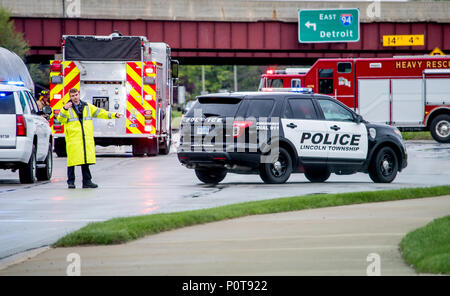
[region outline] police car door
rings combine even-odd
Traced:
[[[306,97],[302,98],[290,98],[286,100],[284,114],[281,120],[284,137],[290,141],[296,148],[299,157],[303,163],[312,162],[325,162],[327,158],[327,151],[325,147],[319,143],[322,136],[325,131],[325,124],[323,120],[320,120],[311,98]]]
[[[341,160],[365,160],[367,155],[368,145],[367,131],[366,126],[362,123],[356,123],[352,112],[331,98],[319,98],[317,101],[323,113],[326,127],[326,132],[322,143],[327,146],[328,156],[328,161],[331,162]]]

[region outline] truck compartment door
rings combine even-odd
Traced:
[[[390,83],[389,79],[358,79],[358,104],[359,114],[363,116],[364,119],[372,122],[379,123],[390,124]]]
[[[425,80],[426,98],[426,105],[450,105],[450,78],[428,78]]]
[[[392,125],[420,125],[423,123],[424,113],[423,84],[423,79],[391,79],[392,91]]]

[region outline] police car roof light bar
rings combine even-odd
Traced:
[[[25,85],[23,81],[0,81],[0,84],[14,85],[17,86],[23,86]]]
[[[295,88],[291,88],[290,90],[291,92],[304,93],[313,93],[313,89],[312,88],[296,87]]]
[[[313,89],[312,88],[296,87],[294,88],[262,88],[261,91],[264,92],[287,92],[304,93],[313,93]]]

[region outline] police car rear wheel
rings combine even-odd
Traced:
[[[44,163],[46,165],[42,168],[37,168],[36,171],[36,176],[37,180],[42,181],[47,181],[51,179],[52,173],[53,159],[52,150],[52,146],[50,143],[47,156]]]
[[[316,168],[306,169],[304,175],[305,173],[305,177],[311,182],[316,183],[324,182],[330,177],[331,173],[328,168],[324,167],[325,168]]]
[[[388,183],[392,182],[395,178],[397,174],[398,170],[398,162],[397,157],[394,151],[389,147],[382,147],[377,153],[371,163],[369,170],[369,175],[372,180],[376,183]]]
[[[209,184],[215,184],[219,183],[226,177],[227,171],[224,169],[195,169],[195,173],[198,179],[204,183]]]
[[[19,175],[20,183],[25,184],[35,183],[36,181],[36,149],[34,145],[33,144],[32,152],[28,163],[23,165],[19,168]]]
[[[279,150],[279,155],[277,160],[273,163],[262,163],[260,169],[260,176],[264,183],[271,184],[281,184],[286,182],[289,178],[292,172],[292,159],[289,153],[285,149],[280,147]]]
[[[432,136],[437,142],[444,143],[450,143],[450,115],[444,114],[437,116],[431,123],[430,128],[430,132]]]

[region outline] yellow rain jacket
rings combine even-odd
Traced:
[[[81,101],[79,107],[80,112],[82,112],[82,116],[80,119],[78,116],[74,106],[68,110],[62,108],[56,119],[64,125],[64,129],[67,155],[67,167],[85,164],[96,164],[95,151],[95,143],[93,134],[94,130],[92,118],[111,119],[116,118],[116,112],[112,113],[88,103]]]

